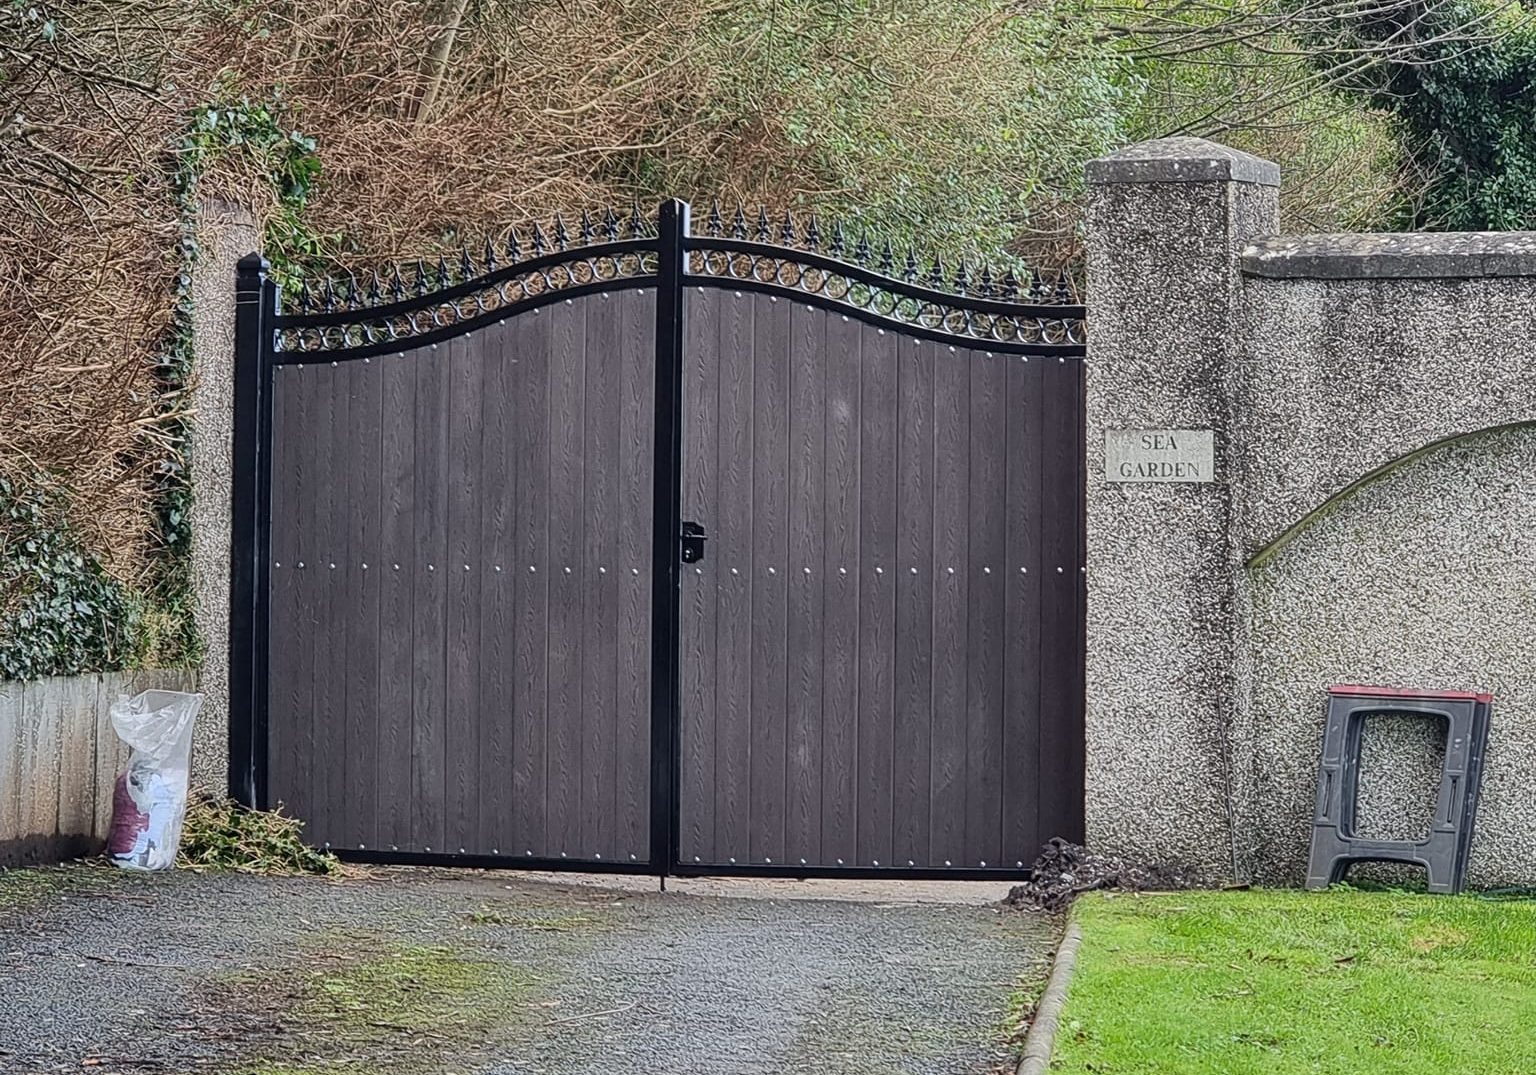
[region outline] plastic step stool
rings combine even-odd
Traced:
[[[1421,865],[1427,870],[1430,893],[1458,893],[1464,888],[1491,711],[1491,695],[1457,691],[1430,692],[1352,685],[1330,687],[1306,884],[1307,889],[1320,889],[1341,880],[1351,864],[1363,861],[1388,861]],[[1379,840],[1356,837],[1355,830],[1362,729],[1366,717],[1384,712],[1418,714],[1443,719],[1448,732],[1432,827],[1422,840]]]

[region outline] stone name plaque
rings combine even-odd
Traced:
[[[1114,482],[1214,482],[1214,432],[1209,430],[1108,430],[1106,434],[1106,481]]]

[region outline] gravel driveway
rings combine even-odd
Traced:
[[[1042,978],[1057,922],[987,904],[913,901],[913,888],[718,881],[662,895],[630,879],[616,887],[464,871],[378,870],[337,881],[195,874],[127,875],[95,866],[0,873],[0,1072],[214,1072],[223,1075],[316,1075],[327,1072],[507,1075],[585,1073],[922,1073],[926,1075],[996,1071],[1009,1055],[1004,1031],[1009,993]],[[953,885],[926,898],[975,898],[975,891]]]

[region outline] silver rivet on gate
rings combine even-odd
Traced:
[[[631,853],[628,858],[633,862],[636,858],[635,854]]]
[[[560,852],[560,857],[563,858],[567,858],[566,854],[564,851]]]
[[[702,568],[695,567],[695,572],[698,576],[702,574]]]
[[[602,858],[601,853],[594,853],[594,858],[599,860]],[[606,298],[606,294],[604,297]]]
[[[984,357],[990,358],[994,357],[992,352],[986,352]]]
[[[914,575],[918,574],[918,568],[914,567],[910,567],[910,574]]]
[[[563,569],[565,574],[572,574],[572,569],[568,566]]]
[[[987,865],[986,861],[982,860],[981,862],[980,860],[980,866],[982,867],[986,867]]]
[[[1016,861],[1016,867],[1018,867],[1022,868],[1024,864],[1023,863],[1022,861]]]
[[[876,566],[875,571],[876,574],[883,574],[883,567]]]
[[[281,568],[281,562],[274,562],[274,566],[277,568]]]
[[[530,849],[525,851],[525,856],[532,857],[533,853]]]
[[[398,845],[391,845],[391,850],[393,851],[397,851],[399,850]]]
[[[570,306],[573,305],[573,300],[569,299],[565,300],[566,305]]]
[[[334,562],[332,562],[328,564],[328,568],[332,570],[334,570],[336,566]]]
[[[631,570],[633,575],[639,575],[639,568],[632,568]]]
[[[947,567],[947,573],[951,574],[955,574],[955,567]]]
[[[500,855],[499,848],[492,848],[492,855]]]
[[[954,353],[956,349],[954,346],[950,346],[948,349],[950,353]]]
[[[431,852],[431,850],[432,850],[430,846],[427,846],[423,849],[427,852]]]
[[[907,860],[906,866],[913,867],[915,864],[913,860]]]
[[[771,566],[767,570],[768,574],[772,575],[776,574],[776,568]]]
[[[1057,573],[1063,573],[1063,568],[1059,566],[1056,569]]]
[[[435,571],[435,565],[429,563],[427,566],[429,572]]]
[[[606,567],[599,566],[599,574],[606,574]]]
[[[1021,574],[1027,574],[1027,567],[1021,566],[1019,570]]]
[[[336,361],[332,361],[330,365],[334,368],[336,368],[338,364]]]
[[[844,864],[844,860],[839,857],[835,862],[840,866]]]
[[[357,846],[359,850],[366,850],[366,845],[361,843]]]
[[[765,857],[765,863],[770,864],[771,864],[773,860],[769,857]]]
[[[331,843],[329,841],[325,841],[327,842],[324,842],[323,846],[328,849],[331,847]]]
[[[738,299],[742,297],[742,293],[739,291],[734,292],[734,297]],[[734,861],[734,859],[730,861]]]
[[[772,303],[776,303],[777,301],[777,296],[771,296],[770,298],[770,302]]]
[[[498,325],[505,325],[506,323],[505,319],[503,317],[502,319],[498,319]]]
[[[536,565],[530,565],[529,568],[530,573],[536,573]]]
[[[1085,573],[1086,571],[1086,566],[1080,566],[1078,571]]]
[[[700,861],[700,860],[699,856],[694,856],[693,859],[696,863]],[[702,287],[700,290],[703,291]]]
[[[872,865],[878,867],[880,864],[878,860],[872,860]]]
[[[494,567],[494,572],[498,573],[502,572],[502,568],[499,564]]]
[[[364,364],[371,364],[371,359],[365,357],[363,360]],[[360,848],[363,846],[359,844]]]
[[[882,336],[886,334],[884,329],[878,329],[877,333]]]
[[[847,322],[849,319],[847,315],[842,315],[842,321]],[[841,862],[841,860],[838,861]]]
[[[609,298],[609,293],[603,291],[602,296],[605,301]]]
[[[1065,358],[1064,360],[1064,356],[1058,358],[1058,363],[1060,364],[1064,364]]]
[[[394,563],[396,564],[393,564],[393,570],[397,571],[400,570],[400,566],[398,563]]]
[[[465,848],[461,846],[458,850],[461,854],[465,853]]]
[[[803,568],[803,573],[808,575],[811,574],[811,567],[807,566]]]
[[[801,865],[806,865],[807,863],[806,859],[802,858],[799,860]]]
[[[736,862],[735,858],[731,857],[730,859],[729,857],[729,863],[731,864],[735,864]]]
[[[365,562],[361,563],[361,565],[362,570],[367,570],[369,565]]]
[[[463,566],[463,570],[465,571],[469,571],[470,569],[470,565],[468,564],[464,564]]]
[[[731,570],[731,574],[735,575],[739,574],[738,568],[733,567],[729,570]]]
[[[846,575],[847,571],[845,567],[838,567],[839,574]]]
[[[984,574],[990,574],[991,570],[989,566],[984,566],[983,570]]]
[[[300,561],[299,563],[298,561],[297,567],[301,569],[305,566],[304,562]]]
[[[296,367],[298,371],[302,371],[304,367],[302,363],[298,363]]]
[[[952,864],[950,860],[945,860],[944,866],[948,867],[952,865]]]
[[[433,342],[430,346],[430,348],[434,350],[438,349],[438,344]]]

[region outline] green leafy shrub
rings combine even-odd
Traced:
[[[64,513],[64,493],[41,479],[24,483],[12,478],[0,478],[0,679],[24,679],[122,668],[132,664],[136,656],[135,640],[141,612],[138,598],[81,547]]]

